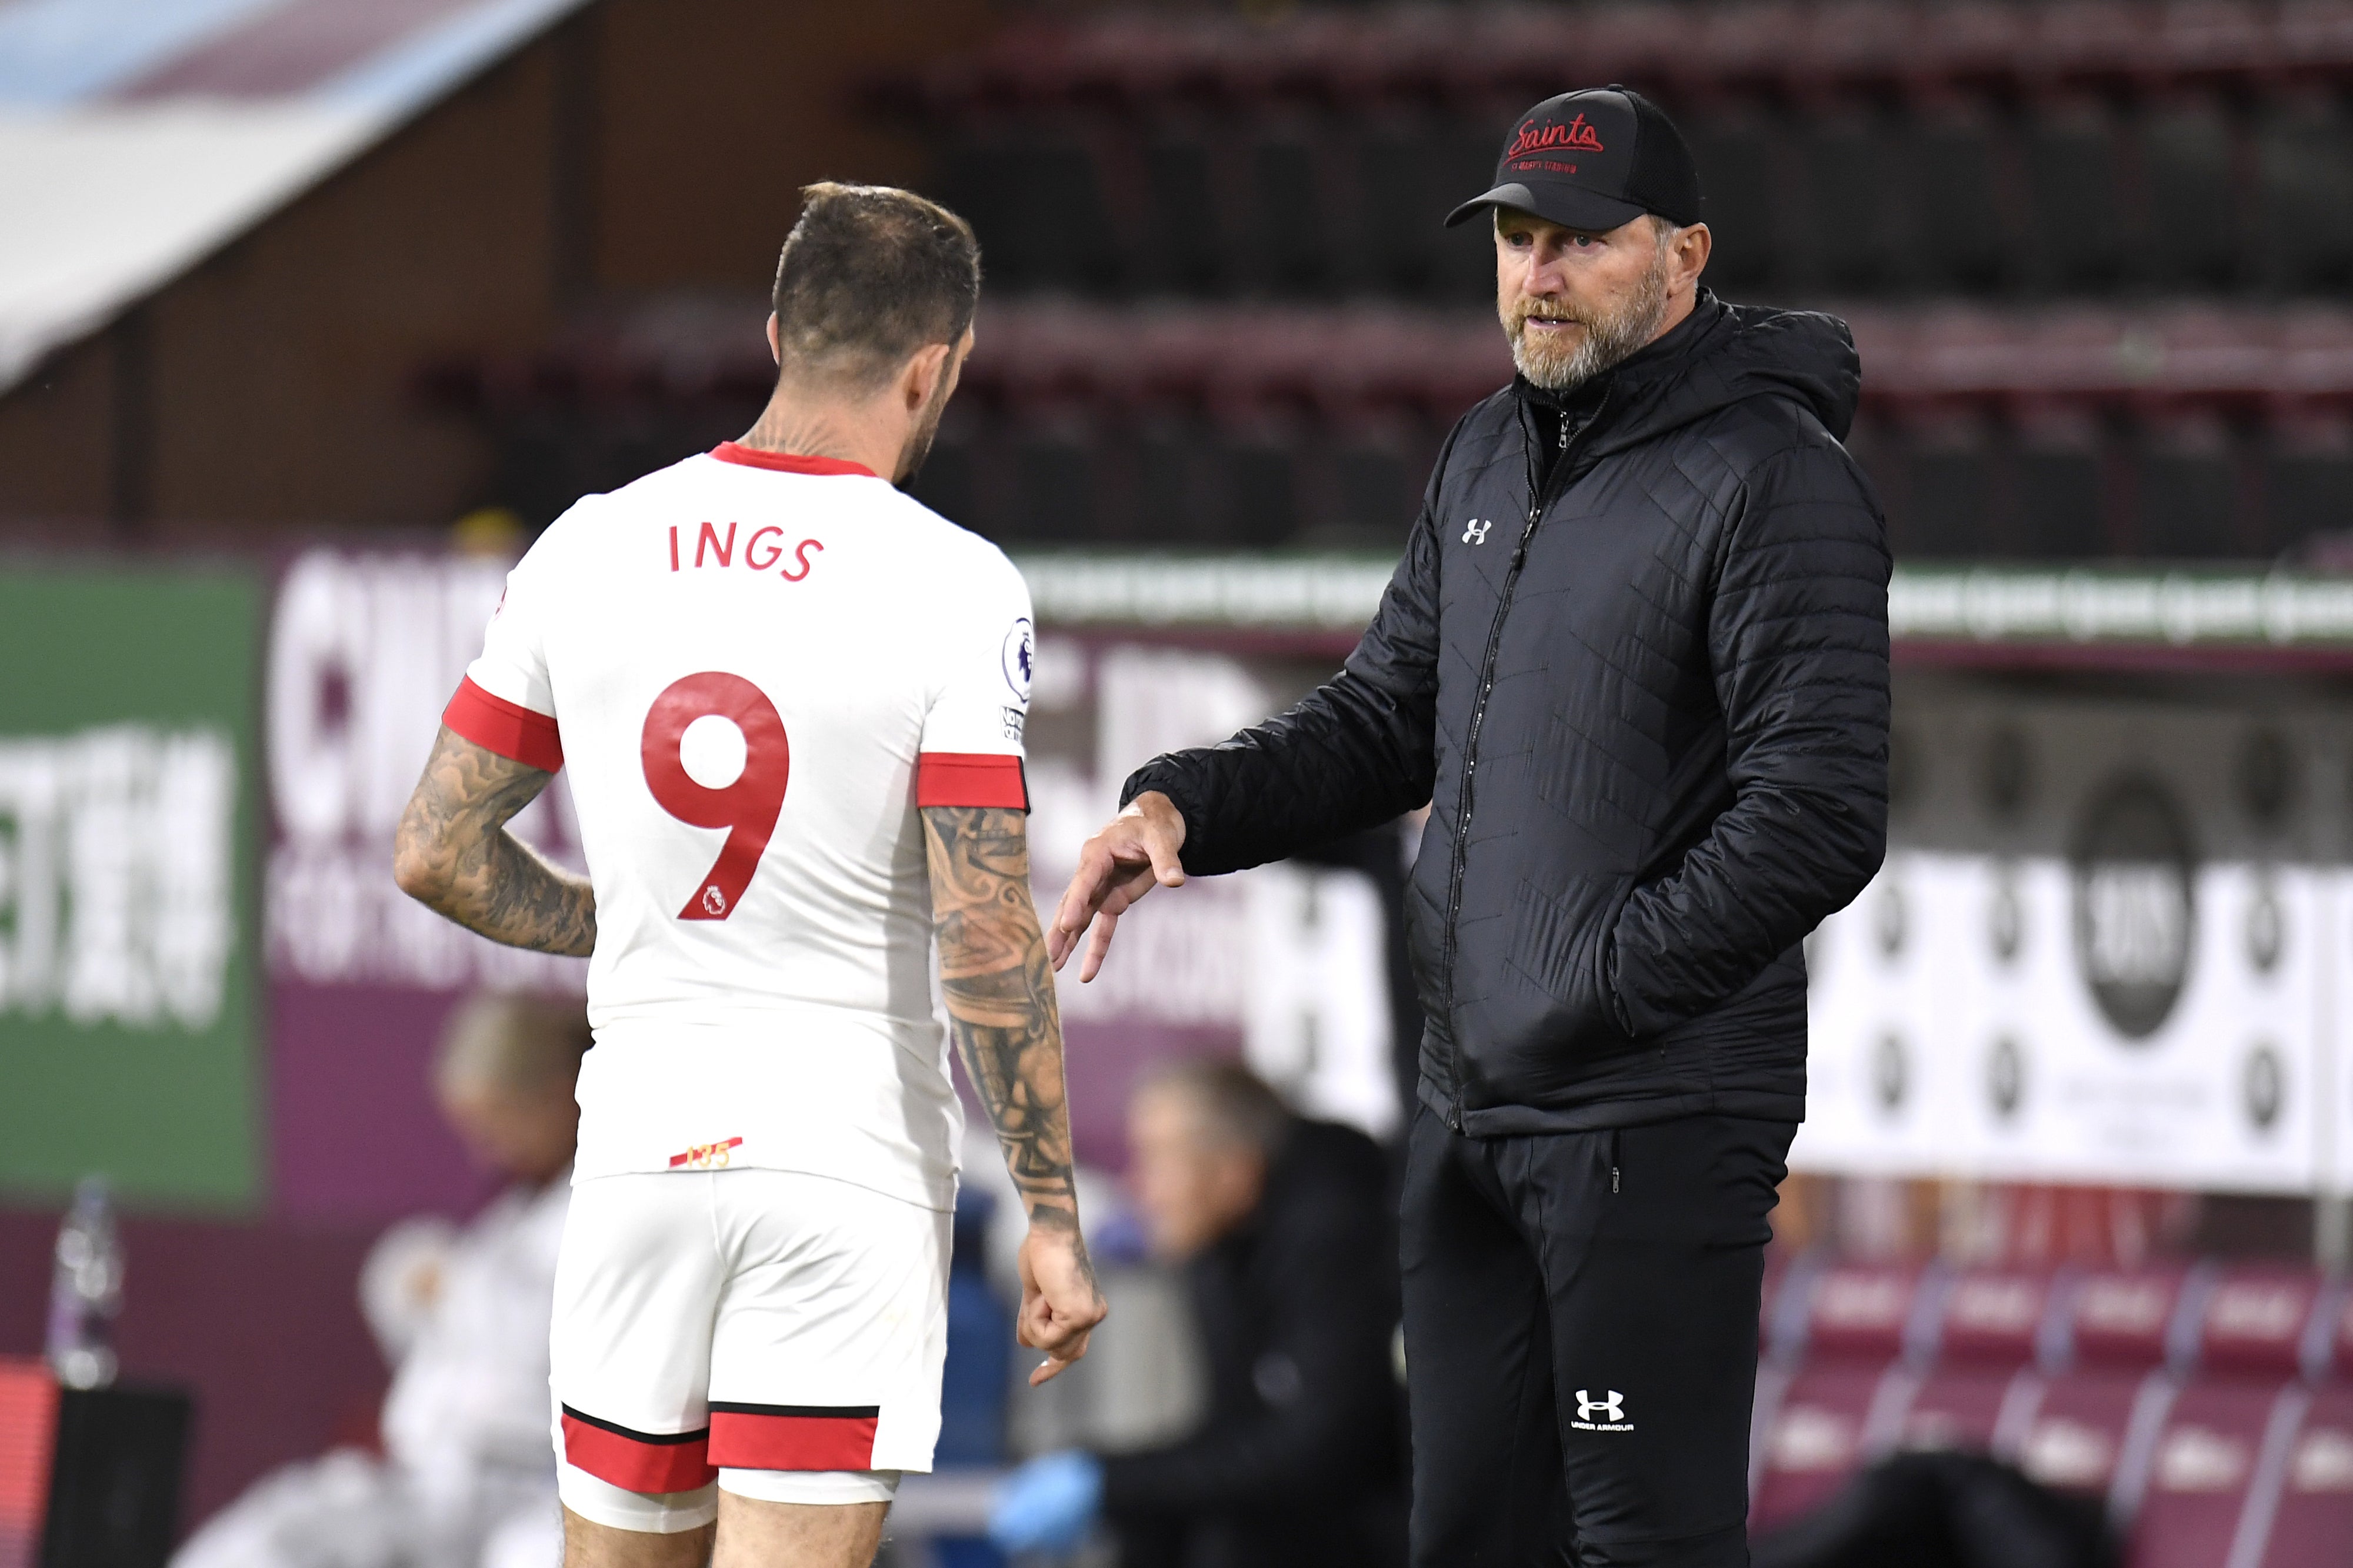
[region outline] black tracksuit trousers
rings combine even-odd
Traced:
[[[1455,1134],[1425,1105],[1412,1124],[1400,1214],[1404,1321],[1412,1436],[1411,1562],[1415,1568],[1745,1568],[1749,1426],[1757,1356],[1763,1247],[1795,1124],[1706,1114],[1603,1131],[1481,1138]]]

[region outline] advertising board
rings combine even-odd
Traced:
[[[0,583],[0,1187],[15,1197],[53,1198],[86,1174],[102,1174],[132,1202],[217,1209],[244,1207],[260,1198],[258,1000],[251,876],[258,787],[255,677],[263,588],[258,574],[225,567],[140,568],[17,565]]]
[[[385,1216],[427,1206],[461,1207],[480,1194],[485,1176],[470,1164],[432,1104],[427,1086],[430,1056],[446,1014],[474,987],[581,993],[586,963],[501,947],[467,932],[401,894],[391,875],[395,829],[437,734],[441,711],[474,655],[502,590],[507,562],[491,557],[316,549],[292,558],[276,583],[263,681],[270,807],[264,879],[271,1045],[272,1144],[280,1205],[290,1213],[348,1218]],[[562,774],[512,825],[525,841],[577,869],[566,782]]]
[[[1916,682],[1904,696],[1892,853],[1875,882],[1808,944],[1813,998],[1809,1120],[1792,1160],[1817,1169],[1969,1175],[2279,1193],[2309,1191],[2331,1170],[2346,1118],[2333,992],[2344,942],[2345,881],[2328,837],[2344,805],[2342,733],[2327,710],[1968,696]]]

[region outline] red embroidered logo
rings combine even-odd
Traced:
[[[1507,162],[1533,153],[1557,148],[1574,148],[1598,152],[1607,151],[1595,132],[1580,111],[1570,122],[1522,126],[1504,156]]]
[[[730,1152],[743,1143],[744,1140],[739,1135],[719,1142],[695,1146],[683,1152],[672,1156],[669,1163],[670,1168],[675,1169],[684,1166],[698,1169],[723,1169],[730,1163]]]

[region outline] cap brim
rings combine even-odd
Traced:
[[[1599,233],[1616,229],[1646,212],[1638,205],[1572,186],[1549,183],[1535,187],[1521,183],[1502,184],[1454,209],[1445,220],[1445,226],[1455,226],[1482,211],[1498,206],[1521,210],[1567,227]]]

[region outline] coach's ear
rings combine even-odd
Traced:
[[[781,366],[781,352],[778,321],[776,314],[773,310],[766,320],[765,330],[766,340],[772,354],[772,362]]]

